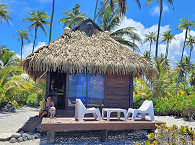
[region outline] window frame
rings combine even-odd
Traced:
[[[86,107],[99,107],[103,105],[104,103],[104,97],[103,99],[103,103],[101,105],[95,104],[92,105],[88,104],[89,99],[87,98],[89,97],[88,94],[89,94],[88,91],[89,81],[88,83],[89,78],[88,80],[89,74],[90,73],[84,73],[86,76]],[[65,103],[67,107],[65,108],[75,108],[73,106],[69,106],[68,104],[68,100],[70,95],[70,88],[69,90],[70,86],[70,75],[77,75],[75,74],[68,73],[67,76],[68,74],[67,81],[68,84],[67,87],[68,85],[67,90],[68,91],[66,97],[66,103]],[[104,85],[105,86],[105,76],[101,74],[103,76],[103,80],[104,82],[103,83]],[[92,74],[95,76],[96,76],[96,74]],[[77,74],[79,74],[78,72]],[[104,89],[106,88],[104,87]],[[105,93],[105,89],[104,91]]]

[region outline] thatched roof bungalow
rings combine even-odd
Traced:
[[[24,60],[23,65],[24,70],[34,79],[40,78],[46,78],[47,82],[47,87],[46,89],[47,95],[53,96],[56,104],[57,110],[61,109],[65,110],[64,114],[69,115],[73,114],[72,108],[76,98],[81,98],[85,105],[89,106],[100,105],[104,104],[104,107],[114,107],[127,108],[133,105],[133,77],[137,77],[144,76],[150,79],[154,76],[156,71],[153,65],[143,57],[133,52],[125,46],[120,44],[109,36],[109,32],[105,32],[91,20],[87,19],[75,27],[71,30],[65,29],[64,34],[48,45],[40,48],[35,52],[30,55]]]

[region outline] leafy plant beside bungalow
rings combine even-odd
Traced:
[[[35,102],[33,98],[37,98],[37,94],[42,96],[44,92],[44,87],[43,83],[35,84],[35,82],[31,79],[26,76],[23,70],[20,62],[15,55],[16,54],[3,46],[0,50],[0,63],[1,61],[0,70],[0,108],[4,106],[6,103],[10,103],[14,105],[16,107],[28,104],[34,106],[36,102]]]
[[[147,145],[178,145],[182,144],[189,145],[193,145],[195,142],[195,129],[190,128],[186,126],[184,126],[178,127],[174,125],[170,127],[167,127],[166,124],[161,124],[163,125],[157,126],[155,133],[151,133],[147,135],[148,141],[145,141],[144,144]],[[135,142],[135,145],[140,145],[143,143]]]

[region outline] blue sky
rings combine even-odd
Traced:
[[[36,10],[45,11],[51,16],[51,10],[52,0],[0,0],[1,3],[7,4],[10,10],[10,14],[13,19],[10,23],[10,26],[5,23],[0,24],[0,45],[5,45],[12,50],[17,52],[19,55],[20,49],[20,43],[14,36],[14,35],[18,29],[24,29],[29,30],[28,27],[31,24],[22,20],[27,17],[28,17],[28,13],[32,10]],[[185,0],[187,1],[175,0],[174,3],[174,10],[171,5],[167,3],[167,0],[164,0],[164,10],[162,18],[162,28],[161,34],[171,28],[177,39],[173,41],[170,47],[169,58],[174,61],[174,62],[180,58],[184,34],[182,31],[176,29],[180,18],[190,18],[191,20],[195,20],[195,8],[194,10],[195,0]],[[136,4],[135,0],[128,0],[127,5],[130,7],[127,12],[125,20],[122,22],[120,27],[131,26],[135,27],[140,35],[144,40],[144,34],[148,32],[157,30],[158,16],[158,9],[159,11],[158,3],[154,0],[151,5],[146,5],[146,0],[140,0],[143,8],[139,10]],[[93,18],[95,5],[95,0],[56,0],[55,8],[54,21],[52,40],[54,40],[63,33],[63,25],[59,24],[59,20],[64,16],[62,11],[71,11],[72,7],[76,4],[81,4],[81,12],[85,12],[88,17]],[[24,55],[26,56],[31,52],[34,32],[33,30],[30,30],[31,37],[31,42],[25,42]],[[37,43],[36,45],[40,46],[48,42],[48,35],[44,35],[44,32],[39,31]],[[143,53],[150,46],[147,44],[138,45]],[[166,44],[161,42],[160,47],[160,52],[164,53],[165,48]],[[195,63],[195,49],[192,53],[193,63]],[[186,48],[185,55],[189,55],[189,48]],[[191,32],[192,35],[195,35],[195,28],[193,28]],[[46,29],[48,34],[49,27],[47,25]],[[153,54],[154,52],[154,45],[153,47]]]

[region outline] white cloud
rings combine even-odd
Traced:
[[[154,16],[159,16],[160,11],[160,7],[158,6],[156,6],[152,8],[151,11],[151,15]],[[169,8],[168,10],[168,6],[164,5],[163,8],[163,13],[166,12],[168,12]]]
[[[149,32],[157,32],[158,25],[154,25],[150,27],[146,28],[142,23],[135,21],[134,20],[130,18],[128,20],[125,16],[122,21],[119,27],[117,27],[113,30],[116,30],[120,28],[124,28],[125,27],[130,26],[135,28],[137,33],[138,33],[143,41],[145,38],[145,34],[147,34]],[[171,60],[173,66],[173,64],[180,59],[183,46],[185,32],[180,32],[182,33],[175,34],[175,39],[173,40],[172,41],[170,45],[169,50],[168,58]],[[162,43],[159,39],[159,50],[158,54],[159,56],[162,52],[164,55],[166,47],[166,43]],[[145,43],[141,44],[138,44],[139,47],[141,51],[141,55],[142,54],[146,51],[144,50],[149,50],[149,43]],[[160,33],[161,35],[165,32],[170,29],[170,26],[168,25],[164,25],[166,26],[161,26]],[[184,55],[185,56],[189,55],[189,48],[185,48]],[[153,44],[152,47],[152,53],[154,56],[155,52],[155,44]],[[195,62],[195,53],[192,52],[192,57],[191,57],[193,62]],[[190,31],[191,35],[195,35],[195,31]]]
[[[32,51],[33,43],[28,43],[30,44],[24,45],[23,50],[23,58],[26,58],[30,53],[31,55]],[[44,42],[40,42],[42,41],[38,42],[37,46],[35,47],[35,51],[39,48],[47,44]]]

